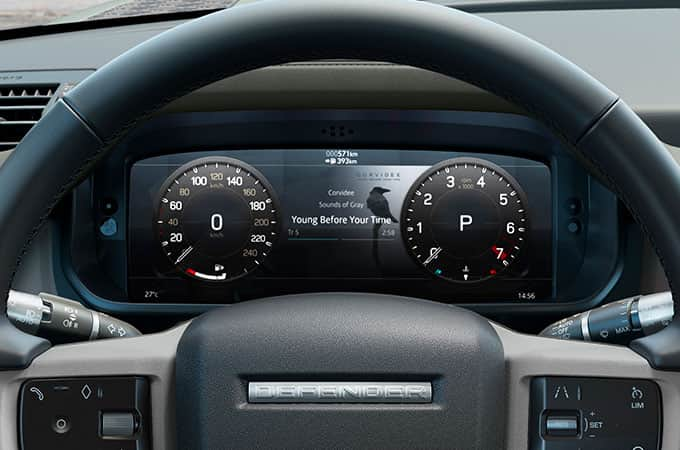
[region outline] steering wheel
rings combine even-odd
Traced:
[[[362,294],[315,294],[254,301],[221,308],[170,331],[143,337],[48,348],[46,341],[18,332],[3,315],[0,319],[0,368],[6,370],[0,379],[0,409],[15,408],[19,382],[32,377],[133,374],[150,377],[153,439],[158,448],[209,449],[228,447],[344,447],[497,449],[526,447],[529,380],[535,375],[624,376],[658,380],[664,400],[664,412],[669,418],[680,410],[680,391],[674,371],[680,369],[680,319],[659,333],[634,342],[632,349],[552,340],[520,335],[460,308],[414,299]],[[22,142],[0,170],[0,297],[3,307],[21,257],[57,202],[94,169],[125,134],[172,100],[215,81],[253,69],[288,62],[335,58],[387,61],[427,69],[469,82],[515,103],[551,129],[589,171],[605,181],[625,203],[645,231],[661,259],[677,303],[680,280],[680,216],[672,205],[680,198],[680,169],[661,142],[621,99],[575,65],[528,38],[476,16],[423,2],[396,0],[273,0],[253,3],[202,17],[166,32],[134,48],[97,71],[55,104]],[[255,381],[344,381],[431,382],[432,401],[424,404],[260,404],[248,400],[247,385]],[[664,427],[663,442],[680,442],[678,427]]]

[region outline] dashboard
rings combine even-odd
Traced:
[[[552,133],[496,97],[458,81],[413,68],[367,61],[313,61],[266,68],[217,82],[180,99],[118,143],[110,158],[55,211],[50,230],[26,257],[15,284],[26,291],[44,290],[75,298],[96,309],[125,317],[147,329],[157,329],[194,315],[220,305],[269,296],[322,290],[394,293],[462,305],[519,329],[525,324],[535,331],[550,321],[621,297],[667,289],[663,272],[642,233],[611,191],[587,174]],[[271,187],[272,202],[279,203],[276,241],[259,264],[245,262],[240,278],[227,271],[224,280],[203,280],[185,273],[187,268],[164,254],[157,226],[162,186],[178,168],[202,158],[233,158],[258,171]],[[675,63],[668,59],[677,29],[678,11],[673,9],[641,10],[538,11],[480,13],[484,18],[504,24],[545,44],[579,64],[622,95],[667,144],[678,146]],[[492,247],[507,249],[492,239],[455,239],[462,216],[471,216],[475,227],[480,213],[460,211],[445,221],[453,232],[424,230],[423,239],[404,230],[403,206],[417,180],[438,164],[457,158],[477,158],[509,172],[526,201],[525,242],[500,272]],[[0,42],[0,85],[55,85],[55,99],[118,54],[181,22],[158,22],[27,37]],[[377,250],[373,249],[373,224],[291,224],[292,216],[373,219],[366,206],[372,188],[391,189],[383,194],[396,221],[380,224]],[[399,168],[399,179],[375,182],[353,178],[357,168]],[[453,237],[431,262],[427,252],[414,255],[407,243],[410,236],[426,249],[439,248],[442,235]],[[364,204],[363,211],[319,207],[346,201]],[[492,260],[481,261],[470,256],[478,243]],[[357,165],[328,165],[326,158],[357,160]],[[654,23],[654,32],[630,34],[631,28]],[[453,245],[468,245],[462,257],[443,250]],[[329,196],[329,189],[354,191],[354,196]],[[219,260],[198,272],[213,276],[215,264],[229,266]],[[432,261],[446,264],[439,276]],[[222,226],[229,227],[227,211],[222,211]],[[642,70],[646,67],[668,67],[663,71]],[[517,224],[517,217],[498,219]],[[471,227],[463,231],[480,234]]]
[[[619,205],[615,195],[581,169],[561,143],[535,121],[516,114],[470,112],[322,110],[317,111],[223,112],[179,113],[155,117],[124,140],[94,176],[79,187],[64,211],[60,257],[67,283],[90,303],[105,310],[122,312],[147,311],[167,313],[203,311],[215,305],[298,293],[351,291],[403,295],[466,306],[491,313],[527,315],[574,310],[598,303],[621,283],[624,243],[619,232]]]
[[[552,133],[496,97],[457,81],[408,67],[373,62],[317,61],[270,67],[218,82],[180,99],[120,142],[109,159],[56,210],[50,234],[27,257],[15,283],[28,291],[40,289],[74,297],[99,310],[134,318],[188,317],[219,305],[274,295],[343,290],[402,294],[465,306],[500,321],[548,321],[618,298],[666,289],[663,271],[637,226],[611,191],[587,174]],[[520,31],[562,53],[617,90],[667,144],[678,146],[674,66],[667,71],[640,70],[674,63],[666,58],[677,29],[677,9],[484,13],[480,15]],[[177,169],[201,158],[232,158],[259,172],[271,187],[271,200],[279,205],[277,236],[265,258],[241,266],[242,277],[230,272],[214,272],[215,265],[229,266],[219,259],[201,270],[170,259],[163,250],[157,215],[163,185]],[[443,221],[454,230],[425,230],[422,236],[409,235],[403,215],[405,202],[417,180],[439,164],[457,158],[476,158],[510,173],[516,193],[524,192],[525,240],[505,267],[496,267],[493,258],[496,238],[480,239],[480,230],[467,227],[456,233],[463,216],[471,216],[475,227],[481,212],[460,211]],[[57,84],[56,97],[129,47],[179,23],[169,22],[96,29],[0,42],[0,84]],[[293,217],[373,220],[366,203],[374,187],[391,190],[381,195],[389,202],[391,223],[380,223],[376,252],[373,245],[373,224],[292,224]],[[399,169],[399,179],[373,181],[355,178],[355,170]],[[413,254],[407,243],[410,237],[426,249],[443,247],[436,258],[424,264],[430,253]],[[655,32],[632,36],[628,30],[643,23],[655,24]],[[188,267],[210,276],[225,276],[224,280],[204,280],[185,273]],[[347,201],[365,205],[362,211],[329,206]],[[469,246],[461,257],[443,249],[462,244]],[[478,243],[492,260],[473,258]],[[358,163],[329,165],[325,159],[336,157]],[[355,195],[329,195],[329,190],[350,191]],[[222,211],[222,226],[230,228],[227,211]],[[51,274],[47,279],[35,279],[30,272]],[[464,233],[475,233],[476,239],[455,239]],[[503,216],[499,221],[517,223],[518,217]],[[446,264],[438,276],[434,262]],[[91,43],[106,40],[106,48]],[[439,246],[446,236],[455,240]]]
[[[346,290],[349,283],[354,289],[428,297],[449,302],[512,300],[548,301],[552,292],[552,229],[550,172],[546,164],[517,157],[422,150],[332,149],[281,150],[271,149],[197,153],[182,153],[145,159],[133,164],[130,174],[128,284],[131,299],[151,298],[171,302],[194,301],[221,302],[287,293]]]

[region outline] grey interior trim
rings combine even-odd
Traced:
[[[112,59],[138,44],[150,38],[184,22],[185,21],[170,21],[120,27],[86,30],[82,31],[0,41],[0,72],[7,71],[59,70],[76,69],[97,69]]]
[[[422,2],[367,3],[347,0],[343,2],[318,4],[313,2],[261,2],[208,15],[170,30],[157,39],[151,39],[120,56],[67,93],[63,100],[105,144],[110,144],[142,120],[177,98],[216,81],[254,69],[291,62],[344,58],[364,60],[376,59],[433,70],[452,77],[462,79],[506,98],[535,115],[569,142],[576,143],[590,127],[618,98],[615,94],[584,71],[556,53],[519,33],[472,15]],[[453,42],[458,44],[444,47],[432,43]],[[380,29],[379,40],[370,35],[376,29]],[[434,57],[441,54],[446,56],[437,62]],[[280,23],[285,23],[287,28],[282,31]]]
[[[151,384],[154,447],[175,450],[174,389],[174,369],[175,351],[180,338],[186,328],[186,324],[163,333],[128,339],[98,341],[54,347],[35,359],[29,368],[21,371],[0,372],[0,436],[0,447],[4,450],[18,450],[16,433],[17,401],[20,386],[25,379],[34,378],[112,375],[140,375],[149,377]],[[624,377],[649,379],[658,383],[662,393],[664,424],[673,423],[680,415],[680,373],[653,370],[642,357],[625,347],[549,339],[519,334],[498,325],[493,324],[503,344],[507,374],[507,415],[506,448],[513,450],[526,449],[528,436],[529,390],[531,377],[548,375],[563,376]],[[664,426],[662,443],[680,442],[680,427]],[[664,443],[663,449],[675,448]]]
[[[645,237],[642,247],[641,262],[640,266],[641,270],[640,277],[640,293],[643,294],[655,293],[669,290],[669,285],[664,270],[654,249]],[[680,148],[666,144],[666,147],[673,158],[680,164]]]
[[[3,431],[0,435],[0,447],[4,450],[18,450],[17,422],[18,414],[18,402],[20,387],[25,380],[35,378],[136,375],[148,377],[150,382],[152,413],[152,441],[156,449],[175,450],[175,402],[174,387],[175,367],[174,363],[177,344],[185,329],[186,323],[165,332],[136,338],[103,340],[54,347],[36,358],[29,367],[22,371],[0,372],[0,427]]]
[[[225,79],[198,90],[173,102],[164,109],[161,113],[208,111],[275,109],[417,109],[503,112],[508,113],[523,113],[518,107],[488,92],[467,83],[426,70],[400,65],[385,63],[338,61],[320,61],[305,63],[286,64],[259,69]],[[630,105],[665,143],[680,145],[680,99],[677,108],[658,105],[635,104]]]
[[[484,17],[527,35],[565,56],[592,74],[618,94],[655,129],[664,141],[680,145],[680,129],[676,125],[680,120],[680,91],[676,88],[680,73],[680,59],[669,57],[677,52],[678,30],[680,26],[680,9],[642,9],[500,12],[479,14]],[[402,68],[391,70],[370,64],[361,66],[349,65],[355,76],[350,76],[341,64],[323,70],[308,66],[291,69],[287,67],[266,69],[241,76],[232,83],[217,84],[226,90],[217,97],[221,100],[229,96],[230,109],[299,108],[328,99],[327,108],[365,107],[396,107],[413,108],[408,102],[416,101],[421,109],[467,109],[459,106],[461,102],[472,104],[476,102],[492,111],[504,111],[497,99],[466,88],[459,82],[444,83],[431,75],[416,73],[418,69]],[[9,73],[20,70],[35,70],[97,69],[132,47],[183,22],[171,21],[0,41],[0,83]],[[365,94],[364,83],[378,85],[376,94]],[[184,109],[191,106],[193,95],[174,106]],[[196,97],[197,105],[206,105],[207,92]],[[323,90],[298,89],[325,83]],[[390,90],[394,86],[400,86],[399,94]],[[284,90],[278,95],[270,95],[277,89]],[[288,84],[278,82],[276,77],[282,77]],[[225,107],[227,103],[220,101],[221,105],[209,108]],[[214,93],[217,86],[208,89]]]
[[[0,152],[0,166],[2,166],[2,165],[6,159],[10,156],[11,152],[11,149],[10,151],[6,151]]]
[[[669,152],[678,164],[680,164],[680,147],[672,146],[674,145],[669,145],[667,144],[666,146],[669,151]]]
[[[173,102],[165,108],[164,112],[276,109],[429,109],[508,112],[520,112],[521,110],[496,96],[467,83],[425,70],[395,64],[362,62],[330,61],[324,62],[280,65],[256,70],[225,79],[198,90]]]

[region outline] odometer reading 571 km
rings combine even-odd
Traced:
[[[228,281],[241,277],[256,269],[269,254],[277,238],[279,226],[278,207],[272,188],[263,176],[254,168],[239,160],[223,157],[211,157],[193,161],[181,167],[170,176],[161,189],[155,218],[157,234],[162,251],[179,271],[195,279],[217,282]]]
[[[526,243],[528,227],[526,198],[516,180],[504,170],[491,162],[474,158],[454,158],[435,165],[416,181],[407,195],[402,211],[402,233],[407,249],[419,264],[436,276],[455,282],[476,282],[498,276],[517,260]]]

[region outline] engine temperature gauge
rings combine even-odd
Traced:
[[[455,158],[437,164],[423,174],[414,184],[407,195],[402,211],[402,233],[407,249],[419,264],[436,276],[456,282],[473,282],[488,279],[501,274],[518,258],[525,245],[528,232],[527,205],[526,198],[517,181],[504,170],[491,162],[473,158]]]

